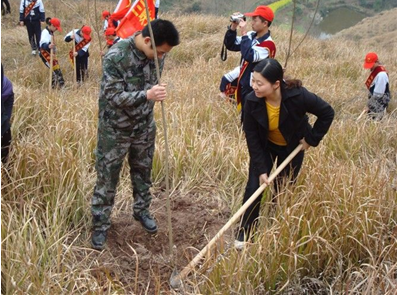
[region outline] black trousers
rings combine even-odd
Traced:
[[[9,1],[7,0],[1,0],[1,5],[2,15],[5,15],[7,13],[11,13]],[[5,8],[4,6],[5,4]]]
[[[76,76],[78,82],[83,82],[85,79],[87,75],[88,63],[88,58],[89,56],[87,52],[85,55],[76,57],[76,66],[75,68],[77,72]]]
[[[7,162],[8,158],[11,141],[11,129],[9,128],[3,135],[1,138],[1,161],[4,165]]]
[[[27,27],[28,36],[32,51],[33,50],[38,50],[39,48],[39,44],[41,36],[41,25],[40,21],[31,22],[29,21],[25,21],[26,29]]]
[[[286,179],[291,173],[294,182],[301,168],[304,156],[304,151],[300,151],[278,176],[273,182],[276,193],[278,193]],[[270,172],[273,166],[274,161],[278,156],[277,165],[278,166],[288,157],[290,153],[285,146],[279,146],[268,141],[268,150],[263,152],[265,153],[267,166],[269,170],[267,174],[269,178]],[[243,216],[241,224],[241,229],[248,233],[252,230],[253,226],[255,226],[256,220],[259,216],[261,199],[263,194],[260,194],[258,198],[248,207]],[[244,204],[260,186],[259,181],[259,176],[257,172],[254,168],[253,164],[250,160],[249,171],[249,176],[242,204]],[[271,198],[275,203],[275,197]]]

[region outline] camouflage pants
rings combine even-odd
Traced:
[[[99,123],[96,162],[97,179],[92,200],[92,205],[91,210],[93,218],[93,226],[95,230],[107,230],[111,225],[110,217],[113,205],[120,173],[124,159],[128,153],[128,160],[130,168],[130,175],[133,188],[133,195],[134,199],[133,210],[137,214],[143,211],[148,211],[152,198],[149,190],[151,186],[151,175],[152,163],[155,145],[156,126],[153,120],[143,132],[126,131],[116,130],[111,127]]]

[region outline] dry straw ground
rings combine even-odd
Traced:
[[[307,294],[397,294],[396,179],[396,139],[397,127],[396,104],[396,48],[375,45],[370,48],[362,41],[331,40],[323,41],[308,38],[290,59],[287,74],[303,80],[305,86],[332,104],[336,112],[336,117],[329,133],[319,146],[308,150],[297,185],[280,195],[275,207],[271,206],[268,195],[264,199],[261,223],[257,240],[242,254],[229,249],[224,257],[210,257],[204,267],[188,278],[185,293],[226,294],[300,293]],[[131,195],[127,164],[123,171],[113,215],[115,224],[109,248],[101,253],[89,249],[90,201],[95,181],[94,156],[96,141],[97,104],[101,67],[99,40],[94,33],[89,65],[90,78],[82,87],[73,90],[71,69],[67,57],[69,49],[57,32],[58,56],[67,82],[66,89],[48,93],[48,71],[37,57],[31,57],[25,29],[15,26],[17,4],[13,3],[13,15],[2,19],[2,62],[16,94],[12,124],[13,141],[8,171],[2,167],[1,246],[2,294],[74,294],[181,293],[169,289],[167,280],[173,267],[167,258],[167,233],[165,220],[164,173],[164,139],[159,105],[155,108],[158,125],[157,147],[153,171],[154,213],[162,227],[159,239],[146,237],[130,217]],[[166,104],[171,155],[169,160],[176,236],[177,268],[181,269],[198,248],[202,247],[239,206],[245,185],[248,166],[248,155],[244,137],[239,125],[239,116],[233,106],[220,100],[218,96],[218,86],[221,76],[239,63],[239,55],[231,54],[226,62],[220,62],[219,55],[227,20],[219,17],[191,15],[183,16],[161,15],[173,21],[181,32],[182,43],[169,54],[162,81],[168,84],[168,98]],[[392,100],[385,117],[380,123],[357,118],[365,106],[367,96],[364,83],[368,73],[362,69],[363,56],[372,49],[379,54],[390,73]],[[94,1],[47,1],[47,15],[60,17],[65,33],[85,23],[94,24]],[[277,58],[284,63],[290,33],[277,27],[271,27],[278,48]],[[98,3],[98,11],[109,7],[110,3]],[[230,232],[226,238],[226,248],[231,240]],[[293,43],[297,44],[301,36],[295,35]]]

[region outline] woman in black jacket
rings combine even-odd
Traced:
[[[250,158],[249,177],[244,196],[243,203],[245,203],[261,184],[268,183],[268,177],[273,166],[273,162],[277,157],[278,167],[299,144],[303,144],[302,150],[280,174],[275,182],[275,187],[277,193],[284,177],[292,175],[293,181],[297,176],[302,164],[305,150],[311,146],[316,147],[327,132],[333,120],[334,110],[329,104],[303,87],[300,80],[283,80],[283,69],[277,60],[268,58],[262,61],[255,66],[252,76],[252,83],[253,91],[248,95],[245,103],[243,128],[245,132]],[[235,243],[235,247],[240,250],[253,230],[259,215],[261,196],[245,211]],[[309,125],[307,113],[313,114],[318,117],[313,126]]]

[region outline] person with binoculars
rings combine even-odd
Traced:
[[[251,78],[254,66],[259,62],[267,58],[272,58],[275,56],[276,48],[275,43],[273,42],[269,28],[274,18],[274,14],[271,8],[267,6],[258,6],[254,12],[242,14],[238,12],[233,14],[230,19],[231,23],[225,35],[224,42],[227,49],[233,51],[240,51],[241,55],[240,70],[238,80],[236,98],[238,106],[238,109],[241,109],[241,120],[243,123],[243,111],[245,100],[245,96],[252,91],[251,82]],[[252,16],[252,31],[247,31],[247,24],[245,16]],[[241,36],[237,36],[237,30],[238,26],[240,30]]]

